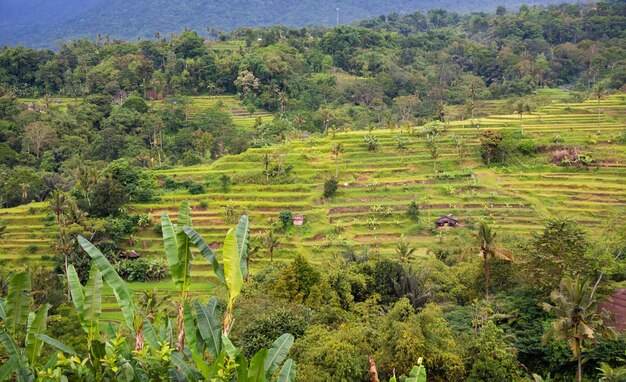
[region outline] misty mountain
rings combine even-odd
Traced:
[[[107,34],[114,38],[128,39],[151,38],[156,33],[178,32],[186,28],[203,31],[208,27],[229,31],[240,27],[253,26],[283,25],[295,27],[309,25],[335,25],[338,7],[340,23],[345,24],[361,19],[388,13],[406,13],[438,8],[464,13],[476,11],[494,11],[500,4],[515,11],[521,4],[539,5],[564,1],[544,0],[497,0],[488,2],[479,0],[339,0],[239,0],[224,1],[214,0],[58,0],[0,0],[0,45],[14,45],[21,44],[32,47],[55,48],[55,41],[86,37],[93,38],[98,34]]]

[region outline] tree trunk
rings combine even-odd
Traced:
[[[523,119],[522,113],[520,113],[520,120],[521,134],[524,135]]]
[[[338,179],[338,155],[335,156],[336,166],[336,173],[335,178]]]
[[[64,263],[65,271],[67,286],[67,294],[68,300],[72,301],[71,300],[72,298],[71,293],[71,289],[68,271],[68,258],[67,253],[64,253]]]
[[[177,350],[181,352],[183,351],[184,347],[185,340],[184,319],[183,303],[181,299],[181,301],[178,307],[178,318],[177,322],[179,329],[178,339]]]
[[[484,256],[485,272],[485,298],[488,299],[489,297],[489,281],[490,269],[488,260],[487,256]]]
[[[580,347],[577,343],[578,350],[577,359],[577,381],[580,382],[582,381],[582,365],[580,351]]]
[[[598,112],[598,129],[597,133],[599,136],[600,132],[600,118],[601,120],[600,113],[600,100],[598,97],[598,108],[597,106]]]

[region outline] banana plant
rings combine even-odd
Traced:
[[[184,343],[185,339],[191,337],[185,334],[185,310],[189,311],[188,302],[188,294],[191,277],[191,264],[193,257],[191,250],[191,243],[189,238],[184,232],[183,227],[192,225],[190,214],[191,211],[188,202],[183,202],[179,209],[177,225],[174,225],[165,210],[161,216],[161,223],[165,252],[169,265],[169,269],[173,282],[179,287],[178,324],[179,331],[178,340],[178,351],[184,350]]]
[[[99,338],[99,318],[102,312],[101,308],[102,292],[103,285],[102,274],[95,263],[93,263],[90,272],[88,281],[84,287],[81,284],[77,273],[73,265],[68,265],[68,279],[73,303],[77,311],[79,320],[82,327],[88,336],[88,347],[90,350],[92,341]]]
[[[232,314],[234,303],[242,290],[244,277],[248,271],[245,263],[249,238],[249,225],[247,216],[241,218],[236,229],[232,229],[227,233],[222,250],[223,263],[219,263],[215,255],[206,243],[191,227],[188,204],[182,204],[177,226],[173,225],[164,213],[164,240],[173,280],[180,286],[181,302],[179,306],[179,323],[178,350],[167,349],[174,341],[171,321],[166,319],[158,332],[148,319],[139,315],[134,306],[130,290],[101,252],[84,238],[78,237],[79,243],[94,261],[89,280],[84,288],[78,281],[74,271],[70,271],[72,283],[72,296],[86,331],[93,333],[92,359],[105,360],[112,344],[105,344],[96,339],[99,332],[97,321],[99,315],[102,279],[112,287],[126,324],[138,340],[134,354],[139,355],[155,351],[168,351],[167,356],[175,367],[168,371],[171,380],[197,380],[201,379],[220,381],[265,381],[292,382],[295,378],[296,368],[294,360],[284,360],[294,341],[292,334],[285,334],[276,340],[271,348],[259,351],[248,363],[241,351],[233,345],[228,336],[234,320]],[[206,259],[212,264],[217,278],[227,287],[228,297],[226,312],[221,320],[217,311],[217,298],[213,296],[205,306],[198,301],[189,302],[188,295],[191,261],[190,245],[195,245]],[[116,338],[114,327],[107,328],[109,338]],[[188,356],[193,360],[193,368],[186,360]],[[210,356],[209,362],[203,357],[207,352]],[[129,359],[134,357],[127,351]],[[142,374],[139,369],[135,375]],[[143,339],[139,347],[139,338]]]
[[[275,340],[271,348],[258,351],[248,362],[240,350],[234,346],[227,336],[222,336],[221,341],[223,345],[222,350],[215,360],[208,367],[208,374],[203,373],[203,377],[207,380],[216,381],[232,381],[230,380],[253,382],[266,382],[270,381],[281,382],[292,382],[295,380],[296,370],[295,362],[291,359],[285,360],[288,353],[294,341],[294,337],[290,334],[284,334]]]
[[[21,272],[14,275],[10,280],[7,298],[6,300],[0,299],[0,318],[3,323],[3,327],[0,331],[0,342],[4,347],[9,358],[7,362],[0,367],[0,381],[5,381],[14,378],[18,381],[33,381],[38,367],[48,367],[56,362],[57,352],[45,364],[41,364],[41,355],[43,348],[46,343],[69,353],[77,354],[59,342],[51,339],[44,334],[46,330],[48,312],[50,305],[41,305],[36,312],[29,312],[30,302],[31,281],[28,272]],[[25,333],[24,342],[16,339]]]
[[[80,235],[77,240],[81,246],[93,260],[94,265],[91,271],[89,281],[83,289],[77,279],[70,275],[72,295],[74,304],[82,318],[81,324],[89,334],[90,343],[98,339],[99,335],[99,326],[98,321],[101,311],[101,295],[102,279],[112,288],[126,325],[135,339],[136,344],[135,349],[143,348],[144,339],[149,340],[154,348],[159,348],[156,331],[151,322],[145,317],[139,314],[134,304],[132,292],[107,259],[95,246]],[[105,345],[98,341],[99,346]],[[92,354],[96,359],[98,354]],[[109,338],[116,337],[110,335]]]
[[[420,356],[418,359],[417,365],[413,367],[413,368],[409,374],[409,376],[403,381],[408,382],[427,382],[426,368],[423,364],[423,360]],[[395,375],[388,382],[397,382]]]
[[[190,208],[188,202],[183,202],[179,209],[177,225],[174,225],[165,210],[161,216],[161,222],[165,251],[169,266],[170,273],[173,281],[179,288],[180,292],[181,302],[187,298],[190,282],[190,274],[192,257],[190,240],[183,230],[185,226],[191,227],[192,225],[190,214]]]
[[[110,263],[100,250],[82,236],[78,236],[78,242],[85,251],[92,259],[99,272],[104,280],[112,289],[122,313],[125,323],[132,335],[136,335],[137,329],[142,323],[135,318],[139,316],[135,307],[132,294],[130,290],[122,278],[118,274]],[[80,293],[77,293],[79,301],[80,299]],[[87,297],[87,290],[83,296]],[[73,304],[77,305],[76,300]],[[99,297],[94,295],[93,297]]]
[[[233,324],[232,310],[236,299],[239,295],[243,286],[243,283],[248,274],[247,262],[248,250],[250,237],[249,218],[244,214],[240,219],[236,228],[229,230],[224,241],[222,252],[222,265],[220,265],[214,253],[201,236],[189,226],[184,227],[183,229],[189,239],[206,259],[212,264],[215,274],[222,284],[226,286],[228,293],[228,301],[227,308],[223,319],[222,334],[227,336]]]

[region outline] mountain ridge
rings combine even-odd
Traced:
[[[36,48],[55,48],[55,41],[82,38],[94,38],[99,34],[107,34],[114,38],[124,39],[151,38],[157,32],[163,33],[178,32],[186,28],[203,31],[208,27],[229,31],[243,27],[254,27],[274,25],[283,25],[291,27],[300,27],[308,25],[334,25],[337,20],[337,8],[339,8],[339,22],[345,25],[358,20],[390,13],[408,13],[438,8],[463,13],[474,11],[494,11],[500,4],[510,9],[516,9],[521,5],[544,5],[552,3],[573,2],[572,0],[561,1],[543,0],[526,1],[520,0],[498,0],[494,2],[446,0],[441,1],[425,0],[360,1],[356,0],[304,0],[296,2],[292,0],[236,0],[225,3],[213,0],[185,0],[174,3],[166,0],[137,0],[130,2],[123,0],[88,0],[50,1],[42,10],[35,6],[41,0],[26,0],[25,4],[38,11],[34,14],[35,22],[25,22],[24,14],[13,21],[0,17],[0,45],[23,45]],[[56,4],[66,4],[58,8],[58,13],[50,17],[50,22],[41,22],[40,13],[56,13],[49,10]],[[14,9],[9,15],[20,13]]]

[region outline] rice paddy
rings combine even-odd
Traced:
[[[600,101],[567,102],[567,96],[552,90],[544,92],[555,100],[523,116],[524,139],[532,139],[540,148],[555,144],[575,146],[596,160],[590,167],[565,167],[550,164],[550,150],[528,157],[516,156],[506,165],[487,167],[479,159],[479,133],[486,128],[519,132],[520,116],[506,114],[498,101],[489,108],[502,112],[469,120],[452,121],[440,140],[435,174],[432,160],[423,138],[404,129],[371,131],[379,141],[378,151],[369,151],[363,141],[367,131],[337,132],[333,135],[290,140],[279,146],[247,150],[242,154],[223,157],[208,165],[154,170],[155,177],[200,182],[206,185],[205,194],[193,195],[184,190],[169,191],[161,190],[157,201],[130,206],[133,213],[149,213],[157,223],[163,210],[175,219],[178,206],[182,201],[190,201],[194,226],[207,242],[219,248],[227,229],[234,226],[239,215],[245,213],[250,216],[253,235],[263,235],[282,210],[305,214],[304,226],[287,228],[273,261],[286,261],[301,253],[317,264],[339,256],[345,245],[359,250],[366,247],[382,256],[394,256],[396,243],[403,234],[420,256],[429,256],[428,250],[433,244],[471,228],[482,218],[494,223],[498,232],[525,235],[540,229],[546,217],[571,218],[592,233],[600,233],[606,223],[626,213],[626,144],[620,143],[626,128],[626,94],[609,95]],[[48,267],[56,228],[43,203],[0,210],[0,221],[9,228],[0,242],[0,259],[7,264],[27,265],[37,263]],[[195,112],[218,105],[231,111],[235,123],[252,127],[257,116],[268,119],[273,117],[263,111],[251,117],[233,97],[192,97],[188,107]],[[161,237],[150,228],[135,235],[135,249],[147,258],[164,258]],[[209,264],[199,257],[192,267],[194,293],[205,293],[212,289],[213,275]],[[341,142],[345,148],[338,161],[339,188],[334,199],[322,198],[324,180],[335,174],[336,166],[329,149],[334,142]],[[267,153],[291,168],[278,185],[272,178],[266,185],[261,161]],[[434,230],[434,220],[445,214],[454,214],[462,226],[452,230]],[[134,291],[156,288],[173,292],[176,287],[169,281],[133,284]],[[409,220],[405,213],[412,200],[419,204],[421,221],[416,223]],[[253,259],[252,272],[271,260],[261,249]],[[232,184],[226,193],[218,180],[224,173],[231,178]],[[106,310],[107,319],[117,319],[112,305]],[[399,149],[397,138],[401,135],[406,146]],[[113,303],[112,293],[107,293],[108,302]],[[600,126],[598,135],[598,106],[600,110]],[[620,224],[613,229],[624,229],[622,218]]]

